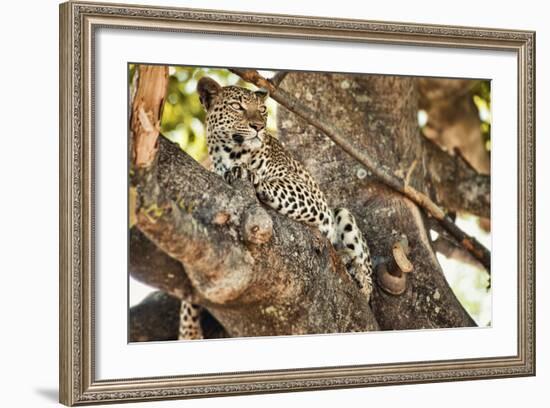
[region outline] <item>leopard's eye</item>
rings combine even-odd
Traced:
[[[263,105],[259,107],[259,110],[261,114],[265,114],[267,111],[267,109],[265,105]]]
[[[243,110],[243,108],[240,103],[236,102],[232,102],[231,104],[230,102],[230,107],[236,110]]]

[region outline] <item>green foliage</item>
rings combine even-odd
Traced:
[[[205,130],[203,124],[205,115],[196,92],[197,77],[200,70],[188,67],[169,67],[169,80],[166,100],[163,109],[161,124],[161,132],[168,138],[173,141],[178,143],[185,151],[197,160],[202,160],[206,154],[206,143]]]
[[[132,81],[134,77],[136,69],[136,65],[134,64],[129,64],[129,71],[128,75],[129,85],[132,86]],[[131,89],[132,91],[132,88]]]
[[[481,121],[481,129],[487,151],[491,151],[491,83],[488,79],[483,81],[479,81],[472,90],[472,95],[474,103],[478,110]]]

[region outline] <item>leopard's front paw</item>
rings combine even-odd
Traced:
[[[360,291],[364,294],[368,301],[370,299],[373,289],[373,284],[371,276],[366,274],[362,274],[361,276]]]
[[[351,267],[347,270],[354,279],[359,288],[361,292],[369,301],[373,290],[373,284],[369,269],[365,267],[365,265],[360,262],[352,262]]]
[[[373,285],[370,270],[366,265],[362,262],[349,250],[346,248],[338,251],[342,261],[344,264],[348,273],[364,295],[369,301],[373,289]]]
[[[227,170],[224,174],[224,180],[229,184],[233,184],[234,180],[244,179],[248,178],[248,171],[244,168],[240,166],[233,166],[231,169]]]

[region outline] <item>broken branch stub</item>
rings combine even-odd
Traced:
[[[243,216],[242,225],[243,239],[244,237],[245,242],[259,245],[266,243],[271,239],[273,232],[273,223],[271,218],[265,209],[261,205],[256,204],[246,210]]]
[[[383,290],[392,295],[400,295],[405,292],[407,285],[407,274],[413,271],[413,265],[406,255],[409,253],[408,240],[404,235],[400,240],[394,243],[392,247],[392,257],[389,258],[387,262],[381,263],[377,269],[377,278],[379,284]]]
[[[132,148],[132,163],[136,169],[148,168],[152,166],[158,150],[158,139],[160,132],[160,121],[162,109],[168,83],[168,66],[163,66],[139,65],[137,69],[137,80],[136,89],[132,106],[131,118]]]

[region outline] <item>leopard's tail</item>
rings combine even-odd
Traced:
[[[337,208],[333,210],[334,228],[334,236],[331,240],[336,249],[340,252],[347,270],[358,284],[363,292],[369,297],[372,290],[372,266],[369,248],[363,235],[350,211],[345,208]]]
[[[181,304],[179,317],[180,319],[178,340],[186,340],[203,339],[203,334],[200,319],[201,307],[186,300],[182,300]]]

